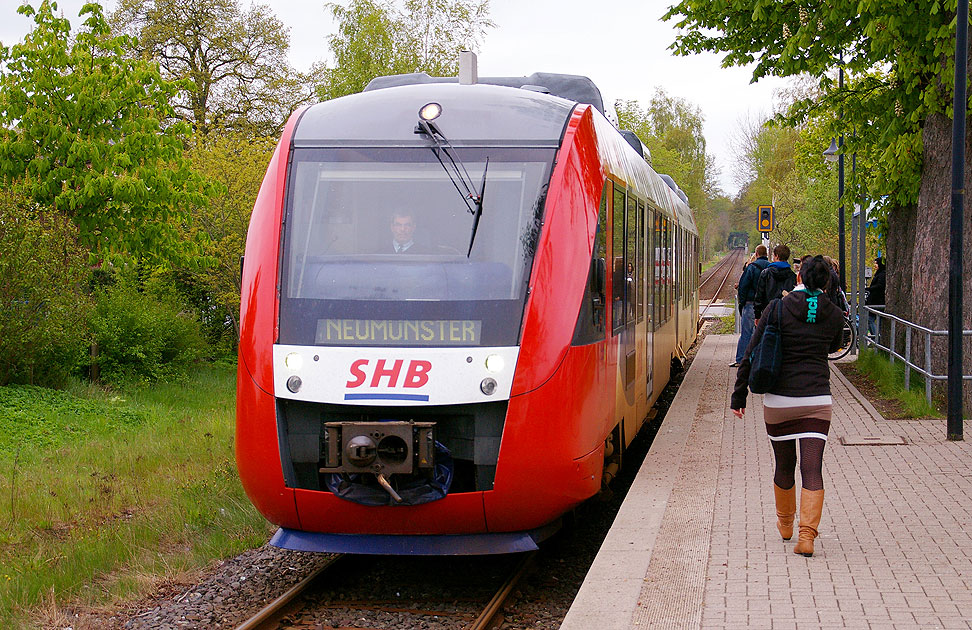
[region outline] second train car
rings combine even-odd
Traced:
[[[292,115],[274,152],[252,213],[243,268],[236,441],[238,471],[249,498],[267,519],[281,527],[272,543],[294,549],[366,553],[475,554],[529,550],[554,530],[562,514],[597,493],[642,425],[684,351],[695,338],[698,315],[698,236],[692,213],[681,193],[650,168],[639,140],[629,142],[605,116],[599,92],[585,77],[545,74],[464,84],[417,74],[378,79],[364,92],[303,108]]]

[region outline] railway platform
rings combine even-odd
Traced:
[[[824,458],[825,504],[813,558],[792,553],[796,538],[783,543],[776,529],[772,483],[773,457],[762,423],[762,396],[751,395],[745,418],[737,420],[729,409],[729,395],[736,375],[730,364],[738,338],[733,335],[706,336],[605,541],[561,627],[566,630],[649,628],[798,630],[815,628],[972,628],[972,520],[972,443],[946,441],[944,420],[886,420],[836,369],[831,374],[834,414]]]

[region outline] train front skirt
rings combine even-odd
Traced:
[[[537,529],[521,532],[451,535],[368,535],[330,534],[300,531],[281,527],[270,540],[270,544],[285,549],[301,551],[374,555],[487,555],[524,552],[536,550],[541,542],[556,533],[562,527],[560,519]]]

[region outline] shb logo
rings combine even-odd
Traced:
[[[423,360],[410,360],[406,369],[404,359],[392,360],[378,359],[372,368],[370,359],[357,359],[350,366],[351,379],[346,382],[346,388],[351,389],[365,386],[369,389],[382,387],[391,389],[398,388],[414,389],[423,387],[428,384],[433,363]],[[425,394],[386,393],[371,392],[373,393],[345,393],[344,400],[396,400],[429,401],[429,396]]]

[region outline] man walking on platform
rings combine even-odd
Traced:
[[[792,291],[796,284],[796,275],[792,270],[789,263],[790,249],[787,245],[779,244],[773,250],[774,262],[770,263],[760,274],[757,283],[754,301],[754,315],[756,322],[760,319],[763,309],[774,299],[783,297],[785,292]]]
[[[760,243],[755,250],[755,259],[747,265],[739,282],[737,304],[741,319],[741,332],[736,351],[735,360],[729,367],[737,367],[741,361],[751,338],[755,325],[754,304],[757,282],[761,273],[769,264],[766,247]]]

